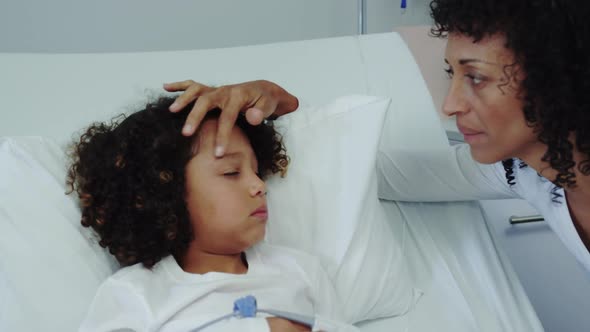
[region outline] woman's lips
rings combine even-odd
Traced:
[[[470,144],[474,144],[478,142],[484,135],[483,133],[479,133],[477,134],[464,134],[464,139],[466,143]]]
[[[459,125],[458,124],[458,128],[461,133],[464,136],[465,142],[470,143],[475,143],[485,135],[483,132],[479,132],[470,128]]]

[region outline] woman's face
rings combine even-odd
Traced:
[[[266,189],[265,184],[258,175],[258,165],[256,157],[247,137],[238,127],[234,126],[224,157],[218,158],[214,157],[215,140],[217,128],[217,120],[206,120],[202,125],[197,138],[197,153],[188,163],[185,168],[186,176],[186,202],[195,236],[193,246],[204,252],[212,254],[237,254],[252,246],[264,238],[267,218],[266,197]]]
[[[505,39],[503,35],[495,35],[474,43],[472,38],[458,33],[449,33],[445,57],[451,79],[450,87],[443,106],[443,112],[449,116],[456,115],[457,126],[470,146],[472,155],[475,160],[482,163],[492,163],[514,157],[524,159],[538,149],[540,144],[533,129],[527,125],[524,115],[522,94],[519,88],[523,75],[514,64],[515,60],[513,52],[504,47]]]

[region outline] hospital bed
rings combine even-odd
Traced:
[[[125,111],[124,106],[143,100],[146,94],[161,92],[161,83],[189,78],[215,85],[258,79],[266,79],[276,82],[301,99],[304,104],[321,104],[342,95],[357,94],[388,96],[397,107],[397,119],[408,129],[400,139],[410,148],[419,149],[425,140],[442,147],[448,143],[430,95],[411,52],[397,32],[222,49],[166,52],[94,54],[0,54],[0,89],[2,108],[0,126],[0,136],[32,135],[46,137],[56,141],[62,147],[72,139],[72,134],[92,121],[108,119],[112,115]],[[425,293],[409,312],[396,317],[383,318],[357,323],[363,332],[424,331],[543,331],[542,327],[512,267],[487,226],[478,202],[426,203],[383,202],[383,207],[393,215],[401,214],[404,218],[392,218],[391,227],[407,235],[403,245],[411,280]],[[38,312],[29,314],[48,321],[65,319],[71,313],[58,309],[69,305],[54,297],[51,318]],[[34,275],[23,275],[42,298],[48,285],[43,285],[44,272],[31,270]],[[7,267],[0,264],[0,291],[10,292],[11,285],[1,277]],[[0,313],[0,319],[8,319],[19,310],[27,310],[23,307]],[[11,308],[4,295],[0,295],[0,305],[4,308]],[[19,253],[15,248],[14,252],[0,252],[3,261],[8,255]],[[75,305],[84,306],[84,300]]]

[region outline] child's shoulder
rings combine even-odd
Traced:
[[[159,279],[164,276],[163,271],[166,258],[164,258],[150,269],[139,263],[122,268],[117,271],[106,280],[104,284],[107,285],[127,286],[133,288],[142,288],[147,287],[155,281],[155,279]]]
[[[123,267],[116,271],[109,279],[120,281],[124,281],[142,276],[148,273],[150,270],[144,266],[140,263],[129,266]]]

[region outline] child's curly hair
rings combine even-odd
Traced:
[[[93,123],[84,133],[78,142],[74,143],[70,152],[71,164],[66,184],[79,195],[82,211],[82,226],[90,227],[98,234],[100,247],[108,248],[122,266],[132,265],[140,262],[149,269],[166,255],[182,256],[193,238],[193,233],[185,200],[185,166],[193,155],[193,146],[198,140],[193,137],[184,137],[180,131],[194,103],[177,113],[167,111],[175,98],[162,97],[155,102],[148,103],[144,109],[128,116],[119,116],[106,123]],[[281,137],[270,122],[255,126],[251,125],[240,115],[235,123],[248,138],[258,160],[259,174],[263,178],[275,173],[285,174],[289,161]],[[219,110],[209,112],[205,119],[219,116]]]

